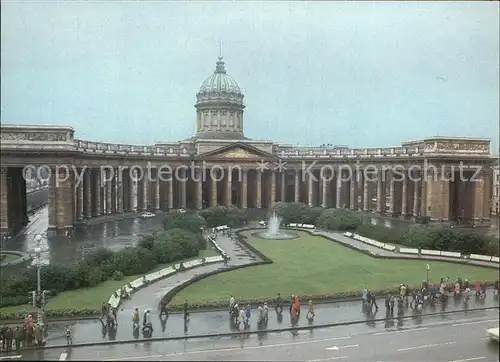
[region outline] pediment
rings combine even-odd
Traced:
[[[233,160],[242,159],[240,160],[248,159],[253,160],[270,159],[274,159],[279,158],[274,155],[270,153],[260,150],[257,148],[246,144],[240,143],[236,143],[230,145],[219,148],[196,156],[196,159],[210,160],[214,159],[222,159]]]

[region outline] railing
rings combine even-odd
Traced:
[[[70,141],[62,142],[53,142],[46,145],[40,144],[32,145],[28,143],[6,142],[2,142],[2,149],[7,149],[14,148],[20,150],[26,150],[34,148],[38,149],[63,150],[94,154],[132,156],[146,157],[150,156],[167,157],[183,157],[188,158],[195,153],[195,148],[179,143],[172,143],[149,145],[137,145],[95,142],[75,139]],[[277,156],[284,159],[352,159],[403,158],[429,155],[435,152],[427,150],[422,145],[410,145],[403,147],[379,148],[349,148],[342,146],[298,147],[294,146],[273,144],[273,153]],[[450,151],[449,155],[454,155],[458,156],[463,155],[459,152]],[[483,156],[493,159],[496,157],[485,153]]]
[[[414,156],[423,155],[424,148],[415,146],[413,147],[374,148],[352,149],[341,147],[279,147],[278,150],[278,156],[285,158],[303,157],[326,158],[356,158],[360,157],[364,158],[375,157],[388,157]]]
[[[156,156],[189,157],[190,154],[187,148],[178,146],[174,147],[156,146],[151,146],[120,144],[104,143],[79,140],[75,140],[77,150],[81,152],[112,155],[113,154],[117,155],[134,156],[134,155],[141,156]]]

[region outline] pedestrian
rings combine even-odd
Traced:
[[[314,310],[313,301],[311,300],[309,300],[308,305],[308,312],[306,316],[307,319],[309,320],[313,320],[315,315]]]
[[[21,346],[22,332],[20,327],[16,325],[14,337],[15,339],[15,345],[16,351],[20,350]]]
[[[67,345],[71,345],[72,344],[71,329],[70,331],[69,325],[66,325],[65,331],[66,337]]]
[[[377,312],[378,309],[378,306],[376,302],[376,298],[374,293],[372,291],[371,294],[371,304],[375,306]]]

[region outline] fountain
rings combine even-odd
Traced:
[[[254,236],[264,239],[280,240],[284,240],[293,239],[299,236],[293,233],[286,231],[280,230],[281,219],[277,216],[275,212],[269,218],[268,224],[267,231],[263,231],[254,233]]]

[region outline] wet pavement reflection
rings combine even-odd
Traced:
[[[115,251],[122,248],[135,245],[141,236],[151,234],[162,229],[163,216],[159,215],[155,218],[148,219],[134,218],[105,222],[101,224],[87,226],[85,229],[77,228],[74,237],[70,239],[64,236],[53,236],[47,233],[48,223],[48,209],[44,208],[30,218],[30,224],[17,236],[2,242],[2,249],[26,252],[32,254],[36,244],[34,239],[39,233],[42,237],[41,246],[41,263],[55,262],[68,264],[84,257],[87,253],[100,247],[105,247]]]

